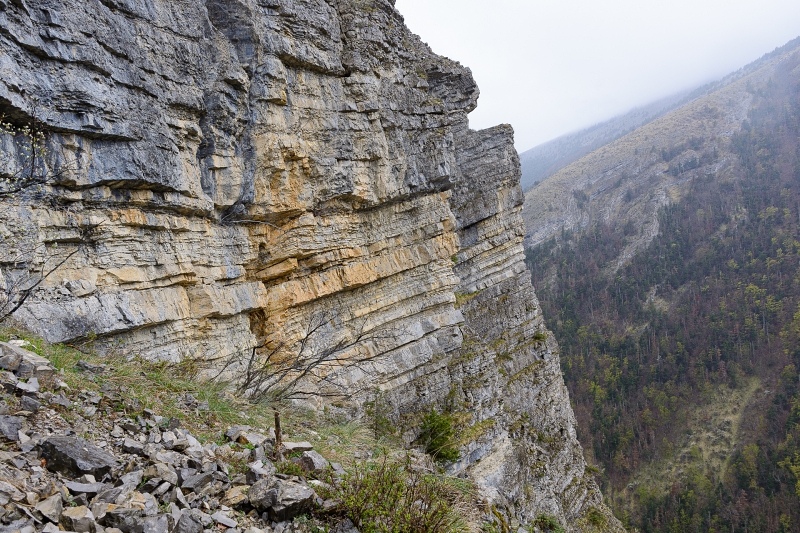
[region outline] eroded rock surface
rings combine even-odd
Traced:
[[[56,261],[74,251],[82,230],[91,231],[93,246],[82,248],[44,283],[16,319],[52,342],[91,338],[99,349],[120,349],[149,358],[176,361],[187,357],[220,360],[261,347],[291,346],[316,316],[336,310],[324,332],[327,343],[354,337],[360,331],[393,331],[352,347],[352,352],[376,355],[370,368],[341,371],[332,380],[353,391],[380,385],[392,401],[394,416],[412,442],[422,413],[434,405],[457,413],[463,425],[460,460],[450,470],[472,474],[512,524],[546,513],[556,515],[574,531],[593,530],[583,518],[602,498],[585,468],[552,336],[546,331],[523,259],[519,164],[508,125],[479,132],[468,130],[467,114],[475,108],[479,92],[468,68],[436,55],[405,27],[401,16],[387,0],[29,0],[0,3],[0,106],[14,120],[37,115],[52,129],[49,164],[64,173],[50,191],[57,203],[5,204],[0,211],[0,229],[49,245],[37,261]]]

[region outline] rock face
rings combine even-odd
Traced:
[[[468,68],[436,55],[404,26],[402,17],[387,0],[28,0],[21,2],[0,1],[0,108],[17,121],[37,114],[50,128],[48,164],[61,175],[48,191],[55,202],[7,203],[0,210],[0,233],[25,235],[49,246],[28,267],[69,258],[30,299],[15,319],[52,342],[92,338],[99,349],[117,349],[157,360],[214,359],[294,344],[317,316],[325,315],[324,344],[352,338],[360,331],[393,333],[354,345],[351,352],[375,355],[369,368],[343,369],[331,379],[352,391],[380,385],[390,399],[408,442],[415,438],[422,412],[434,405],[460,416],[462,459],[450,469],[471,474],[511,522],[529,522],[539,513],[554,514],[573,531],[619,528],[613,517],[589,521],[586,513],[608,515],[594,480],[587,476],[552,336],[546,331],[523,259],[519,163],[508,125],[478,132],[468,130],[467,114],[475,108],[479,91]],[[92,231],[92,245],[69,257],[82,231]],[[6,277],[17,273],[8,265],[0,265]]]

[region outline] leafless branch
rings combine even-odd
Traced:
[[[385,351],[379,346],[386,342],[395,343],[401,334],[395,330],[366,331],[362,322],[352,333],[333,332],[338,317],[333,311],[312,315],[301,338],[290,344],[281,343],[268,349],[265,344],[229,358],[219,368],[216,379],[234,370],[239,379],[236,383],[238,393],[248,398],[253,403],[315,398],[346,399],[368,388],[375,388],[375,379],[361,389],[345,389],[335,378],[342,372],[357,368],[363,372],[370,374],[370,365]],[[373,343],[377,349],[371,351],[366,347]]]

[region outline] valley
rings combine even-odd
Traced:
[[[797,531],[800,526],[800,446],[800,348],[800,241],[800,52],[792,42],[751,73],[656,120],[574,162],[527,192],[523,212],[527,222],[526,255],[545,316],[560,345],[562,366],[578,421],[579,437],[590,461],[600,469],[604,494],[628,530],[647,532]]]

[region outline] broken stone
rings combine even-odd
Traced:
[[[48,470],[61,473],[68,476],[76,477],[82,474],[91,474],[97,478],[108,474],[116,464],[114,456],[94,445],[82,439],[74,437],[50,437],[40,445],[41,457],[45,459]]]
[[[286,454],[300,453],[313,450],[313,446],[309,442],[304,441],[304,442],[283,442],[283,448]]]
[[[250,487],[247,494],[251,505],[256,509],[260,511],[264,511],[276,504],[278,501],[278,489],[275,484],[274,479],[264,479],[257,482]]]
[[[65,485],[69,490],[73,494],[96,494],[106,489],[106,485],[102,483],[94,482],[96,483],[85,483],[66,481]]]
[[[17,392],[21,394],[38,394],[40,391],[40,385],[38,380],[36,377],[32,377],[26,382],[19,381],[16,386]]]
[[[106,371],[106,367],[102,365],[94,365],[87,362],[83,360],[79,360],[76,365],[76,369],[77,368],[82,371],[91,373],[96,374],[101,374]]]
[[[330,465],[328,461],[314,450],[303,452],[303,453],[299,460],[300,466],[306,471],[314,473],[321,473],[328,469]]]
[[[19,439],[19,433],[22,428],[23,420],[21,417],[2,415],[0,418],[0,432],[7,440],[18,441]]]
[[[248,487],[239,485],[231,488],[227,490],[222,501],[223,505],[233,508],[249,501],[247,495]]]
[[[11,501],[20,502],[25,499],[25,494],[19,490],[14,486],[7,482],[0,480],[0,505],[6,505]]]
[[[309,487],[296,482],[281,480],[277,480],[277,502],[268,509],[269,518],[277,522],[279,522],[292,519],[308,511],[313,506],[316,496],[315,492]]]
[[[218,512],[210,516],[218,524],[230,528],[234,528],[238,526],[238,523],[234,520],[227,516],[221,512]]]
[[[116,528],[124,532],[128,532],[132,533],[137,530],[142,531],[139,527],[143,514],[143,510],[139,508],[127,508],[117,507],[112,509],[108,509],[103,517],[100,521],[106,528]]]
[[[41,513],[45,517],[53,523],[59,523],[63,509],[63,504],[61,494],[56,494],[36,504],[35,509]]]
[[[191,513],[184,511],[177,523],[172,533],[203,533],[203,525],[200,519]]]
[[[143,456],[145,455],[144,450],[144,445],[139,442],[129,438],[125,438],[122,448],[125,453],[128,453]]]
[[[93,533],[93,526],[95,522],[93,513],[85,506],[66,508],[62,513],[60,520],[61,525],[68,531],[79,533]]]
[[[23,411],[27,411],[33,413],[37,413],[41,407],[41,403],[36,398],[25,395],[20,400],[20,407]]]
[[[181,488],[186,490],[190,490],[194,492],[198,492],[200,491],[214,480],[211,473],[201,473],[193,476],[187,479],[182,483]]]

